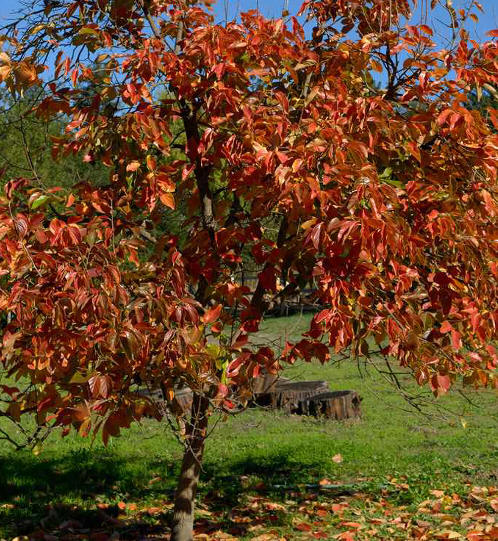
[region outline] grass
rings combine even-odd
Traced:
[[[417,412],[375,371],[359,371],[356,363],[343,361],[332,365],[301,364],[285,370],[286,377],[327,380],[332,389],[354,389],[363,397],[361,421],[341,423],[287,415],[276,412],[251,410],[220,423],[208,442],[200,489],[199,528],[233,531],[241,539],[251,539],[268,526],[275,535],[293,539],[309,536],[308,527],[315,524],[301,508],[324,510],[318,506],[348,501],[350,512],[371,513],[375,502],[387,497],[389,504],[405,508],[415,514],[434,489],[462,495],[469,491],[469,486],[492,486],[498,484],[498,407],[495,391],[469,392],[467,399],[457,393],[441,397],[426,417]],[[63,439],[54,435],[46,442],[42,453],[36,456],[28,451],[13,452],[4,442],[0,443],[0,539],[18,535],[36,535],[36,531],[70,531],[71,522],[90,539],[101,532],[118,529],[122,538],[160,534],[166,530],[181,450],[167,427],[153,420],[125,431],[107,447],[73,435]],[[261,331],[264,339],[278,340],[299,335],[306,324],[306,315],[268,320]],[[314,491],[305,486],[317,484],[324,479],[345,485],[344,492]],[[327,521],[326,539],[341,532],[340,514]],[[406,383],[410,392],[420,392],[412,383]],[[334,455],[341,455],[342,463],[333,462]],[[362,497],[351,500],[350,490]]]

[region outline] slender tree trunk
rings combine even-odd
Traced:
[[[208,422],[209,399],[194,393],[192,405],[191,418],[186,429],[186,443],[179,480],[176,493],[172,529],[171,541],[193,541],[194,509],[195,497],[200,473]]]

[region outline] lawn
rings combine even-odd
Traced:
[[[218,423],[208,443],[199,497],[197,528],[198,539],[358,539],[498,539],[498,482],[498,405],[496,391],[453,393],[433,403],[427,390],[418,399],[426,401],[425,414],[415,411],[375,369],[342,360],[329,365],[303,364],[286,369],[285,376],[300,379],[324,379],[335,389],[354,389],[363,397],[361,421],[341,423],[254,409]],[[2,442],[0,446],[0,539],[26,535],[28,539],[165,539],[181,449],[167,427],[152,420],[131,428],[107,446],[72,435],[63,439],[54,435],[45,444],[41,453],[15,452]],[[263,327],[263,339],[278,341],[298,335],[306,325],[307,316],[269,319]],[[422,393],[404,375],[409,393]]]

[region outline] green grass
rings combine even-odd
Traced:
[[[253,536],[247,524],[234,526],[232,508],[258,491],[274,501],[286,502],[294,492],[307,492],[303,485],[316,483],[325,478],[334,483],[352,484],[371,496],[388,493],[391,503],[414,509],[436,489],[464,493],[467,484],[489,486],[498,484],[498,406],[495,391],[467,391],[467,399],[456,392],[437,400],[436,407],[428,405],[429,416],[424,416],[412,409],[394,389],[374,370],[360,370],[354,362],[344,361],[330,365],[302,364],[286,369],[285,376],[299,379],[324,379],[335,389],[354,389],[363,397],[361,421],[341,423],[287,415],[277,412],[251,410],[220,423],[208,441],[200,492],[200,502],[209,503],[209,511],[200,506],[200,524],[206,521],[225,529],[238,528],[241,540]],[[120,512],[114,504],[123,501],[145,510],[120,530],[122,538],[139,530],[149,533],[165,531],[181,453],[181,449],[164,424],[149,420],[126,431],[107,446],[72,435],[64,439],[52,435],[39,456],[27,451],[14,452],[5,442],[0,442],[0,538],[31,533],[41,526],[47,532],[71,518],[89,529],[109,528],[108,516]],[[306,325],[306,317],[294,316],[266,321],[262,330],[264,340],[281,340],[284,336],[295,337]],[[288,532],[294,514],[269,517],[278,532]],[[419,394],[419,390],[404,376],[409,391]],[[324,493],[319,498],[340,498],[340,494]],[[103,514],[96,506],[98,502],[109,505]],[[341,453],[343,461],[336,464],[331,457]],[[402,480],[407,487],[400,489],[393,477]],[[430,402],[430,392],[424,395]]]

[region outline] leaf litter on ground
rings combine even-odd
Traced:
[[[412,490],[408,479],[391,477],[381,485],[367,487],[363,482],[364,489],[349,494],[334,494],[329,491],[300,489],[278,494],[274,492],[242,493],[238,505],[228,508],[219,497],[204,500],[197,512],[195,541],[282,541],[324,539],[348,541],[366,540],[439,540],[498,541],[498,487],[467,485],[461,494],[443,486],[429,490],[427,498],[411,504],[400,504],[400,496]],[[87,524],[81,514],[75,519],[78,509],[64,509],[65,517],[57,506],[51,507],[46,517],[25,537],[16,537],[17,541],[87,540],[94,541],[132,540],[169,540],[168,524],[173,503],[165,501],[153,507],[135,501],[120,501],[112,503],[97,503],[92,507],[95,515]]]

